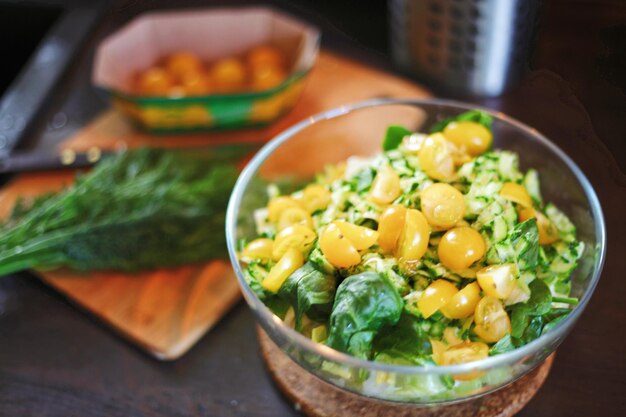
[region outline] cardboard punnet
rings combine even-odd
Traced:
[[[115,106],[149,131],[165,133],[265,125],[275,120],[292,108],[299,96],[306,76],[314,64],[319,50],[319,31],[315,28],[271,9],[256,7],[252,8],[225,8],[149,13],[138,17],[105,39],[97,49],[92,76],[93,83],[108,94]],[[132,81],[134,74],[154,64],[159,58],[181,50],[193,52],[206,62],[211,62],[223,57],[241,55],[253,47],[265,44],[274,45],[282,51],[288,63],[289,75],[283,83],[271,90],[223,95],[194,96],[177,98],[165,97],[148,97],[135,95],[132,90]]]

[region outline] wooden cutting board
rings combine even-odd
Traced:
[[[77,305],[95,315],[116,331],[159,359],[172,360],[182,355],[224,315],[240,298],[237,281],[229,264],[225,261],[216,261],[205,264],[131,274],[105,272],[76,274],[68,271],[36,272],[41,279]],[[208,146],[229,143],[263,143],[289,126],[313,114],[348,103],[378,97],[416,98],[429,96],[426,90],[408,81],[323,51],[308,79],[302,96],[293,110],[279,121],[266,128],[254,130],[208,133],[179,136],[153,136],[139,132],[118,113],[111,110],[104,113],[62,144],[62,148],[83,151],[95,146],[105,149],[143,146],[176,147]],[[0,216],[7,216],[17,196],[35,196],[47,191],[58,189],[71,183],[73,174],[60,172],[42,172],[18,176],[0,192]]]

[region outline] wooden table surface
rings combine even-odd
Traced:
[[[626,9],[622,1],[576,1],[554,0],[545,2],[544,17],[528,76],[512,91],[497,99],[470,99],[475,102],[509,114],[538,129],[559,145],[585,172],[599,195],[607,222],[608,254],[600,283],[583,316],[558,351],[552,372],[542,390],[518,416],[536,417],[579,416],[626,416],[626,277],[626,172]],[[294,416],[298,415],[275,389],[260,360],[252,314],[242,302],[184,357],[172,363],[160,363],[136,349],[26,273],[0,278],[0,416],[221,416]],[[59,86],[39,124],[33,127],[33,139],[23,145],[27,148],[49,149],[103,109],[106,103],[90,88],[88,78],[92,49],[97,41],[131,16],[147,8],[163,7],[165,0],[115,2],[72,69]],[[388,56],[384,2],[328,1],[275,1],[269,2],[323,28],[324,46],[380,68],[392,70]],[[227,2],[198,2],[194,4],[223,4]],[[242,5],[247,1],[229,1]]]

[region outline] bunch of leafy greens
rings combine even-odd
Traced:
[[[137,149],[107,158],[101,162],[89,173],[78,175],[73,185],[59,192],[42,196],[31,203],[22,200],[17,203],[11,215],[0,228],[0,276],[28,268],[45,269],[67,267],[77,270],[91,270],[110,269],[130,271],[198,262],[225,256],[224,218],[228,199],[238,173],[233,164],[228,161],[240,157],[242,151],[224,149],[213,153],[174,151],[154,149]]]

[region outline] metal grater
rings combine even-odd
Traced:
[[[499,96],[518,81],[528,67],[531,43],[536,25],[537,15],[541,0],[389,0],[389,19],[392,55],[395,62],[402,70],[412,73],[447,93],[464,95]]]

